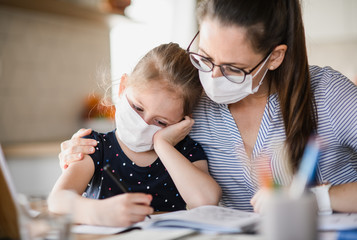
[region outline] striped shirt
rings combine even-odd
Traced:
[[[260,171],[268,169],[277,183],[284,185],[290,185],[292,175],[284,154],[285,131],[278,98],[276,93],[270,95],[264,111],[256,142],[253,151],[251,159],[247,157],[240,133],[226,104],[217,104],[204,95],[194,113],[195,124],[190,134],[192,138],[200,143],[204,149],[208,158],[209,168],[211,174],[221,187],[223,194],[221,203],[225,206],[237,209],[250,211],[254,210],[249,202],[259,188],[258,176]],[[357,87],[347,78],[338,72],[328,67],[321,68],[316,66],[310,66],[311,84],[315,96],[318,119],[317,133],[327,144],[321,153],[316,175],[317,180],[321,182],[328,181],[334,185],[357,181]]]

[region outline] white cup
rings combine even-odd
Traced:
[[[312,194],[308,193],[304,194],[300,199],[292,199],[284,192],[276,192],[271,195],[264,208],[264,214],[262,218],[262,226],[261,231],[265,240],[317,240],[317,207],[316,200]]]

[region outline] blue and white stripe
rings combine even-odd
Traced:
[[[263,116],[256,142],[251,159],[247,157],[241,136],[232,116],[226,104],[218,104],[212,101],[206,96],[202,98],[194,113],[195,124],[190,134],[192,138],[200,143],[207,154],[210,173],[220,185],[223,191],[222,204],[237,209],[252,211],[250,200],[259,188],[257,173],[260,169],[270,169],[276,182],[286,186],[290,183],[292,175],[284,154],[284,148],[285,132],[278,99],[276,94],[272,94],[269,98]],[[357,88],[351,81],[341,74],[328,67],[322,68],[311,65],[310,69],[312,86],[316,100],[316,104],[318,116],[318,134],[327,144],[322,151],[317,172],[317,178],[321,181],[328,181],[334,184],[339,184],[357,181]],[[268,155],[270,162],[261,162],[262,155]]]

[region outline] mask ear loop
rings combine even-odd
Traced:
[[[266,70],[258,85],[259,86],[257,86],[252,90],[254,94],[255,93],[256,93],[261,85],[262,85],[264,79],[268,70],[267,68]],[[259,73],[262,68],[266,63],[267,61],[270,57],[272,53],[270,53],[264,62],[258,70],[252,77],[252,79]]]
[[[115,96],[112,92],[112,101],[114,105],[117,105],[118,104],[120,99],[120,95],[119,94],[115,94]],[[117,86],[119,86],[118,88],[119,91],[120,86],[120,82],[121,82],[119,78],[118,80],[116,80],[112,81],[111,86],[112,89],[116,89],[117,89]],[[111,90],[113,91],[115,90],[113,90]]]

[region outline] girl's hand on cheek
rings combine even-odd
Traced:
[[[162,140],[167,142],[171,145],[174,146],[182,140],[188,135],[191,130],[194,123],[193,119],[187,116],[185,116],[184,120],[181,121],[177,123],[164,128],[158,131],[154,136],[154,146],[159,142],[157,141],[162,141]]]

